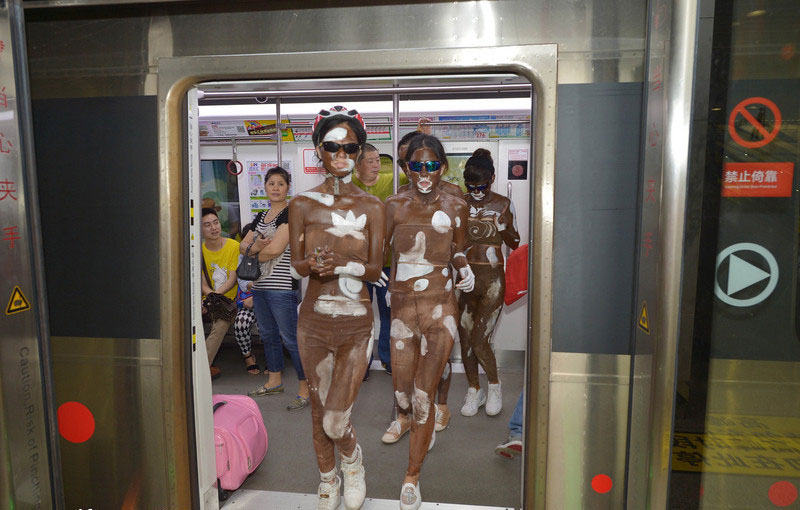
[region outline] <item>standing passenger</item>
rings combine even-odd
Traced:
[[[466,199],[470,212],[468,224],[467,257],[475,275],[475,292],[468,294],[462,293],[459,298],[460,317],[459,330],[463,363],[469,386],[461,412],[465,416],[474,416],[485,402],[487,415],[492,416],[499,414],[502,408],[502,393],[494,353],[489,342],[502,309],[505,291],[504,259],[501,249],[503,242],[514,250],[518,247],[520,239],[516,225],[513,204],[509,199],[491,191],[490,187],[495,178],[495,171],[490,153],[485,149],[477,149],[466,162],[464,176],[468,192]],[[488,384],[488,398],[480,387],[478,372],[479,363],[487,374]]]
[[[301,409],[309,405],[309,390],[297,344],[297,282],[291,275],[291,254],[289,246],[289,211],[286,199],[291,178],[288,172],[280,166],[269,170],[265,176],[265,189],[272,207],[265,213],[257,216],[253,232],[247,234],[239,249],[244,254],[250,247],[250,254],[257,253],[262,275],[251,286],[255,314],[266,357],[268,379],[263,385],[247,394],[251,396],[271,395],[283,392],[282,373],[284,367],[283,344],[287,348],[298,377],[298,390],[296,398],[289,404],[288,410],[292,411]],[[261,234],[257,238],[255,232]]]
[[[360,509],[366,493],[362,451],[357,442],[350,418],[372,348],[373,322],[371,302],[363,281],[378,281],[381,275],[384,235],[384,207],[380,200],[364,192],[353,184],[351,174],[366,137],[363,121],[356,111],[334,106],[331,112],[321,111],[315,122],[312,138],[317,156],[327,172],[325,182],[295,197],[289,205],[289,221],[291,233],[292,265],[298,277],[310,276],[306,294],[301,306],[298,333],[300,353],[310,381],[313,438],[321,480],[318,490],[318,509],[334,509],[339,505],[341,481],[336,474],[335,446],[339,449],[343,478],[345,507],[350,510]]]
[[[441,175],[447,167],[445,152],[438,139],[430,135],[421,134],[411,140],[407,152],[406,168],[412,185],[409,189],[388,199],[386,205],[387,239],[392,239],[393,268],[390,283],[392,309],[391,342],[395,396],[400,409],[397,422],[411,429],[409,461],[400,496],[400,509],[416,510],[422,503],[419,484],[420,470],[434,433],[434,397],[456,337],[458,309],[449,268],[451,262],[461,278],[456,287],[466,293],[472,290],[475,278],[463,253],[468,212],[466,202],[442,191],[438,186]]]

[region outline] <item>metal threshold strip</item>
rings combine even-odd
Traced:
[[[318,499],[317,494],[307,494],[271,491],[249,490],[238,489],[227,502],[225,506],[233,506],[246,510],[267,508],[296,509],[310,508],[315,507]],[[427,502],[423,502],[419,510],[515,510],[508,507],[501,507]],[[398,506],[398,500],[393,500],[366,498],[361,510],[396,510]]]

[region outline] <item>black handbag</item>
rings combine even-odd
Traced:
[[[214,292],[206,296],[202,306],[206,308],[208,317],[212,322],[221,319],[229,322],[233,321],[238,313],[238,308],[235,302],[222,294]],[[203,273],[209,287],[213,288],[203,256],[201,260]]]
[[[253,256],[249,256],[250,249],[252,248],[252,243],[247,249],[238,266],[236,272],[238,279],[249,281],[254,281],[259,279],[261,275],[260,263],[257,255]],[[260,234],[261,233],[255,232],[254,241]]]

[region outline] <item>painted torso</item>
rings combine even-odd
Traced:
[[[482,200],[476,200],[469,194],[464,195],[469,208],[469,216],[467,230],[467,257],[470,265],[489,265],[493,267],[502,266],[504,258],[501,249],[506,237],[519,241],[513,210],[509,199],[493,192],[489,192]]]

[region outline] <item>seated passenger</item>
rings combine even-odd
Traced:
[[[220,236],[222,231],[216,209],[211,208],[203,208],[201,228],[203,237],[201,287],[204,299],[213,293],[221,294],[233,301],[236,296],[236,269],[238,264],[239,246],[238,241]],[[224,337],[234,320],[235,315],[228,320],[221,317],[213,317],[210,331],[206,339],[207,354],[211,371],[212,379],[220,374],[220,370],[212,364]],[[211,312],[204,307],[203,314]]]

